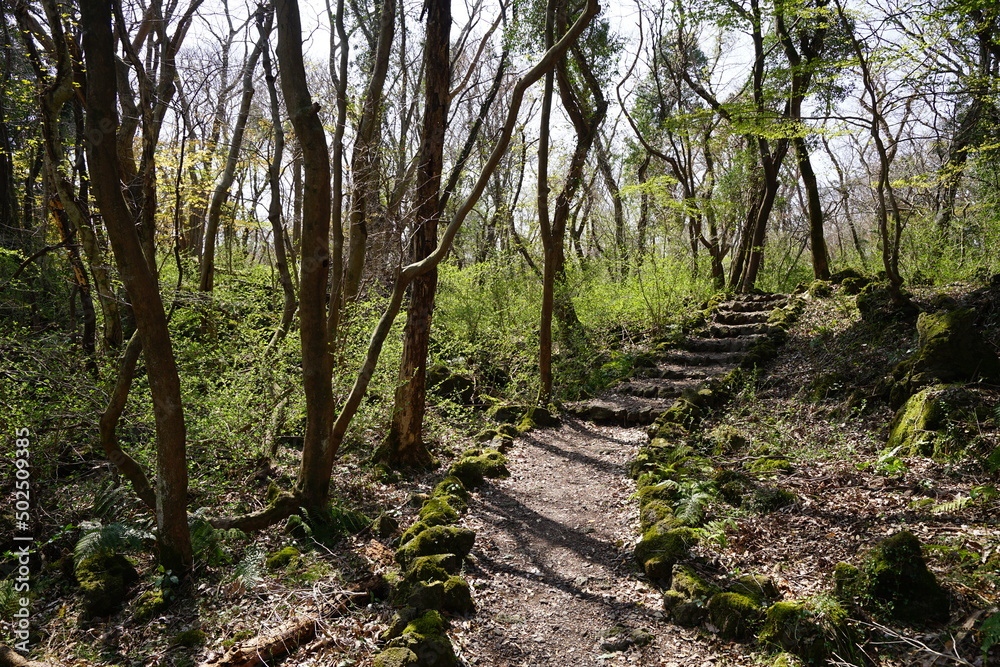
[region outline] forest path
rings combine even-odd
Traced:
[[[564,417],[561,427],[531,431],[517,440],[509,455],[511,478],[488,482],[471,504],[466,524],[478,534],[466,574],[475,591],[477,614],[455,627],[455,648],[465,664],[501,667],[635,664],[673,666],[751,665],[751,658],[740,655],[742,648],[663,621],[662,597],[633,564],[632,551],[639,524],[634,481],[628,476],[628,465],[648,436],[642,427],[613,425],[650,423],[683,390],[734,368],[743,353],[764,333],[768,312],[777,304],[773,298],[754,297],[723,305],[700,337],[688,339],[682,349],[659,354],[632,379],[596,398],[569,407],[578,416]]]

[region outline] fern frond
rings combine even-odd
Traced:
[[[102,520],[106,521],[116,518],[120,509],[126,504],[129,499],[124,491],[122,486],[118,485],[107,484],[98,489],[94,497],[94,503],[92,509],[92,514]]]
[[[146,544],[153,539],[153,535],[132,525],[120,523],[113,523],[105,526],[98,522],[84,522],[81,527],[86,531],[78,541],[74,550],[74,562],[78,564],[85,559],[98,554],[131,553],[143,550]]]
[[[971,498],[963,496],[958,496],[957,498],[931,508],[931,512],[938,514],[945,514],[954,513],[960,511],[972,502]]]
[[[248,548],[244,557],[237,563],[233,569],[234,578],[245,586],[249,586],[259,581],[263,578],[263,568],[265,557],[264,549],[258,545],[253,545]]]

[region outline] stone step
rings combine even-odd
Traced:
[[[676,366],[705,367],[737,364],[743,356],[742,352],[716,351],[696,352],[688,350],[676,350],[664,354],[659,357],[660,363]]]
[[[680,365],[669,365],[638,369],[634,377],[644,379],[687,380],[689,379],[704,380],[723,375],[734,368],[736,364],[715,364],[713,365],[690,366]]]
[[[755,344],[766,336],[762,335],[749,335],[736,338],[698,338],[688,339],[684,347],[688,350],[696,352],[744,352],[748,350]]]
[[[743,312],[724,310],[720,309],[715,312],[714,317],[715,321],[719,324],[734,325],[739,325],[765,323],[767,322],[770,314],[770,309],[761,311]]]
[[[652,424],[661,413],[670,406],[661,401],[654,399],[643,399],[631,397],[612,396],[604,399],[594,399],[567,404],[566,407],[569,412],[589,421],[600,423],[609,423],[626,426],[642,426]]]
[[[750,323],[748,324],[713,324],[708,327],[708,336],[714,338],[732,338],[760,334],[766,334],[771,332],[771,327],[764,323]]]
[[[752,301],[733,301],[720,304],[718,310],[744,313],[761,312],[768,312],[784,304],[781,302]]]

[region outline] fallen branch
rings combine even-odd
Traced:
[[[0,667],[52,667],[49,663],[37,661],[31,661],[23,657],[13,649],[7,646],[0,646]]]
[[[216,660],[201,663],[198,667],[257,667],[277,658],[283,657],[316,637],[317,620],[303,617],[295,617],[268,634],[259,636],[253,639],[235,646]]]

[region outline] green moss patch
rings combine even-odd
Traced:
[[[887,448],[898,452],[905,456],[928,456],[933,453],[936,431],[941,425],[943,414],[941,403],[939,399],[946,387],[945,385],[931,385],[911,396],[896,413],[890,425],[890,432]]]
[[[768,608],[759,639],[797,656],[805,665],[817,667],[828,664],[828,660],[835,655],[842,660],[847,660],[854,664],[865,664],[855,661],[859,658],[855,634],[847,623],[847,613],[835,600],[823,596],[804,601],[778,602]]]
[[[922,555],[920,541],[910,532],[902,531],[878,544],[862,563],[859,592],[863,602],[871,600],[879,604],[890,617],[903,622],[919,624],[929,622],[942,623],[948,621],[950,605],[948,597],[926,565]]]
[[[395,557],[398,563],[407,568],[417,557],[443,554],[454,554],[461,559],[466,557],[471,550],[475,539],[475,532],[461,527],[445,526],[436,526],[427,528],[416,535],[397,550]]]
[[[98,553],[84,559],[76,565],[75,574],[84,598],[84,617],[90,618],[108,615],[119,610],[127,596],[129,588],[139,580],[138,574],[131,562],[125,557],[118,554]]]
[[[301,557],[301,552],[293,546],[287,546],[267,556],[264,563],[269,570],[277,570],[286,568],[297,563]]]
[[[634,550],[634,558],[642,567],[647,576],[656,579],[669,580],[672,575],[673,566],[679,561],[689,557],[690,547],[698,542],[698,536],[695,530],[684,527],[678,528],[672,520],[654,524],[646,531]]]
[[[745,641],[752,637],[764,614],[763,608],[755,602],[752,598],[732,592],[722,592],[714,595],[709,599],[706,607],[710,621],[720,636],[724,638]]]
[[[483,484],[486,478],[502,478],[509,477],[509,471],[506,466],[507,460],[503,454],[495,450],[485,450],[480,454],[466,456],[453,464],[448,474],[458,479],[467,488],[475,488]]]
[[[376,656],[376,664],[389,665],[413,665],[423,667],[450,667],[458,664],[453,648],[445,632],[446,626],[444,619],[437,610],[429,610],[416,617],[407,624],[400,635],[390,641],[382,655],[393,649],[398,649],[391,656],[395,659],[409,660],[397,663],[379,662]]]

